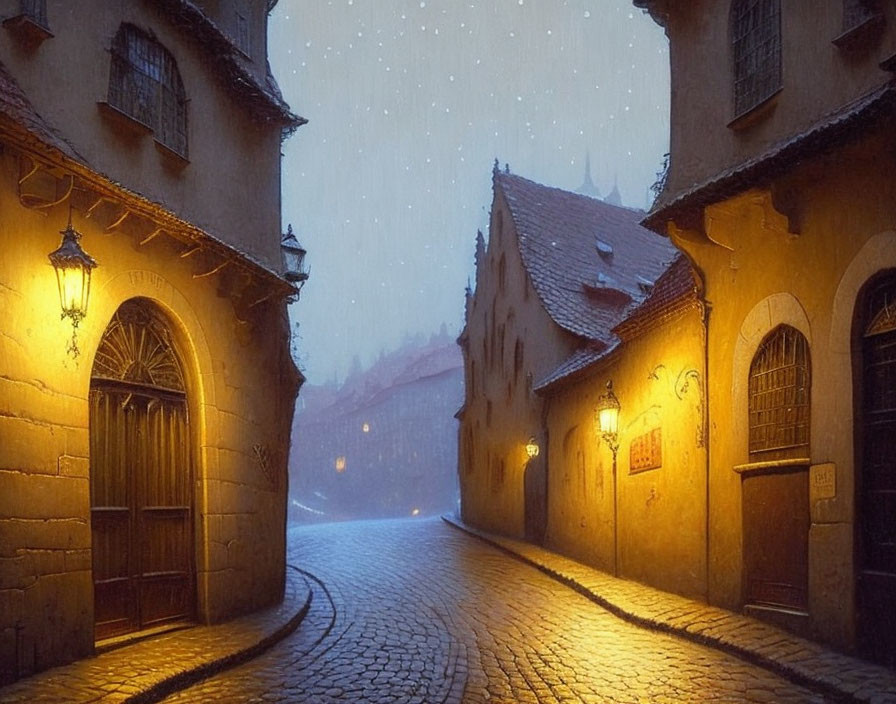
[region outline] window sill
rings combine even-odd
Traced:
[[[156,148],[164,158],[166,164],[174,169],[179,170],[189,165],[190,161],[186,155],[182,154],[154,137],[154,143]]]
[[[882,29],[885,23],[883,15],[879,13],[869,17],[862,22],[848,29],[832,40],[833,44],[842,50],[846,50],[862,48],[867,48],[869,40]]]
[[[733,471],[744,476],[748,476],[757,474],[776,473],[800,471],[804,470],[807,471],[811,462],[810,458],[807,457],[803,458],[795,458],[771,460],[752,462],[733,466]]]
[[[132,116],[104,100],[97,103],[98,108],[102,114],[117,125],[121,126],[134,135],[141,136],[151,134],[153,131],[152,127],[138,120]]]
[[[3,26],[24,40],[37,44],[43,41],[54,37],[53,33],[45,26],[26,13],[8,18],[3,21]]]
[[[750,108],[738,115],[727,124],[728,128],[734,131],[745,129],[764,119],[774,111],[783,88],[779,87],[769,96]]]

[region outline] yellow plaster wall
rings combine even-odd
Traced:
[[[531,392],[531,387],[563,360],[574,349],[575,341],[551,320],[531,285],[523,266],[510,212],[499,193],[493,204],[491,233],[482,271],[478,275],[474,302],[466,328],[466,342],[468,404],[458,432],[463,439],[468,428],[472,442],[472,466],[467,465],[465,448],[461,446],[459,473],[463,519],[483,529],[516,537],[525,535],[525,505],[524,482],[528,458],[524,448],[531,435],[544,445],[541,399]],[[484,340],[488,347],[501,324],[504,328],[504,355],[500,355],[500,340],[494,342],[495,360],[486,366],[482,350]],[[518,338],[523,342],[523,359],[520,372],[514,375],[515,342]],[[504,482],[493,482],[492,462],[504,459]],[[505,262],[506,280],[504,290],[499,286],[499,269],[502,255]],[[543,471],[543,458],[535,458],[532,471]],[[491,423],[487,422],[487,402],[492,401]],[[497,212],[501,212],[502,234],[498,235]],[[470,378],[471,361],[475,363],[475,381]]]
[[[612,452],[597,432],[595,408],[609,378],[620,403],[616,496],[618,517],[618,575],[689,596],[706,597],[706,449],[704,443],[704,394],[703,329],[699,309],[693,308],[625,344],[596,371],[551,396],[548,401],[549,516],[547,542],[554,549],[611,573],[615,570]],[[662,428],[662,467],[631,474],[631,440],[656,428]]]
[[[253,309],[254,329],[240,333],[229,297],[219,294],[217,277],[193,278],[194,264],[175,255],[181,249],[162,236],[141,247],[135,238],[121,232],[106,235],[79,209],[72,216],[85,248],[100,263],[93,276],[88,316],[79,327],[80,358],[72,359],[65,350],[72,331],[69,322],[60,320],[56,280],[46,255],[58,246],[68,213],[66,204],[43,211],[23,208],[17,199],[18,159],[10,149],[0,155],[0,309],[4,315],[0,333],[0,662],[26,673],[90,654],[93,647],[88,394],[94,355],[105,327],[120,304],[132,297],[150,298],[166,314],[185,359],[192,432],[195,446],[194,501],[198,615],[204,621],[215,621],[278,601],[284,580],[286,467],[293,397],[288,393],[295,382],[288,350],[288,325],[282,305],[263,304]],[[254,450],[256,444],[269,448],[272,474],[263,473]],[[272,403],[272,388],[280,401]]]
[[[799,167],[778,184],[799,195],[795,205],[800,217],[790,222],[774,211],[768,191],[755,190],[705,209],[706,232],[719,244],[678,237],[678,243],[691,253],[705,277],[709,319],[710,505],[710,602],[737,609],[742,603],[741,477],[731,468],[750,460],[747,448],[747,380],[750,362],[763,337],[781,323],[792,325],[804,333],[810,345],[811,373],[810,479],[822,464],[835,465],[836,496],[819,499],[810,488],[809,581],[809,627],[819,638],[847,647],[854,639],[853,579],[854,455],[850,334],[856,302],[861,287],[878,272],[896,266],[896,190],[892,157],[893,142],[879,133],[838,152]]]

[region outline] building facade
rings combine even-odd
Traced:
[[[95,643],[110,637],[188,622],[214,622],[276,602],[282,596],[285,574],[286,468],[293,403],[301,378],[290,356],[286,302],[298,293],[283,274],[280,246],[280,147],[283,136],[303,122],[284,103],[267,66],[266,23],[273,2],[246,2],[2,0],[0,7],[0,272],[0,409],[0,682],[94,653]],[[63,285],[75,259],[90,273],[86,313]]]
[[[612,205],[590,197],[545,186],[496,168],[493,173],[493,199],[487,247],[481,234],[477,237],[475,291],[468,291],[465,328],[459,338],[465,361],[465,402],[459,414],[459,474],[463,520],[484,529],[539,541],[547,535],[575,552],[574,539],[564,537],[548,512],[555,468],[552,449],[557,440],[546,417],[547,405],[536,391],[544,382],[576,369],[610,351],[619,342],[612,328],[624,318],[626,312],[644,300],[653,283],[676,254],[668,243],[638,225],[642,212]]]
[[[819,3],[754,0],[675,2],[637,0],[665,29],[670,41],[672,87],[671,156],[665,187],[644,224],[667,236],[689,256],[704,283],[707,309],[708,473],[708,600],[773,620],[798,631],[893,665],[896,651],[896,373],[896,227],[894,113],[896,106],[896,10],[890,2],[834,0]]]

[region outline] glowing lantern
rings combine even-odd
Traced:
[[[87,313],[91,274],[98,263],[81,248],[79,241],[82,235],[73,229],[70,217],[69,222],[62,234],[62,242],[59,248],[49,254],[49,259],[56,272],[61,308],[61,318],[70,318],[73,326],[72,339],[67,350],[74,358],[80,354],[77,344],[76,337],[77,327]]]
[[[335,461],[335,468],[338,473],[344,472],[346,467],[346,460],[345,456],[338,456]]]
[[[612,381],[608,381],[606,386],[607,390],[606,393],[601,395],[598,401],[597,412],[598,428],[602,437],[614,453],[614,458],[618,445],[618,419],[620,404],[618,399],[613,392]]]
[[[530,459],[538,456],[540,449],[538,445],[534,436],[531,436],[528,442],[525,447],[527,455]]]
[[[370,428],[369,424],[365,422],[365,423],[362,424],[362,432],[365,433],[369,433],[370,429]]]

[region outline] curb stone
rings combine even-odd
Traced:
[[[468,525],[455,516],[442,515],[443,521],[455,528],[479,539],[522,562],[532,566],[620,618],[635,625],[674,636],[728,653],[823,695],[835,702],[870,704],[896,704],[896,672],[832,650],[755,619],[624,579],[617,578],[536,545],[491,534]]]

